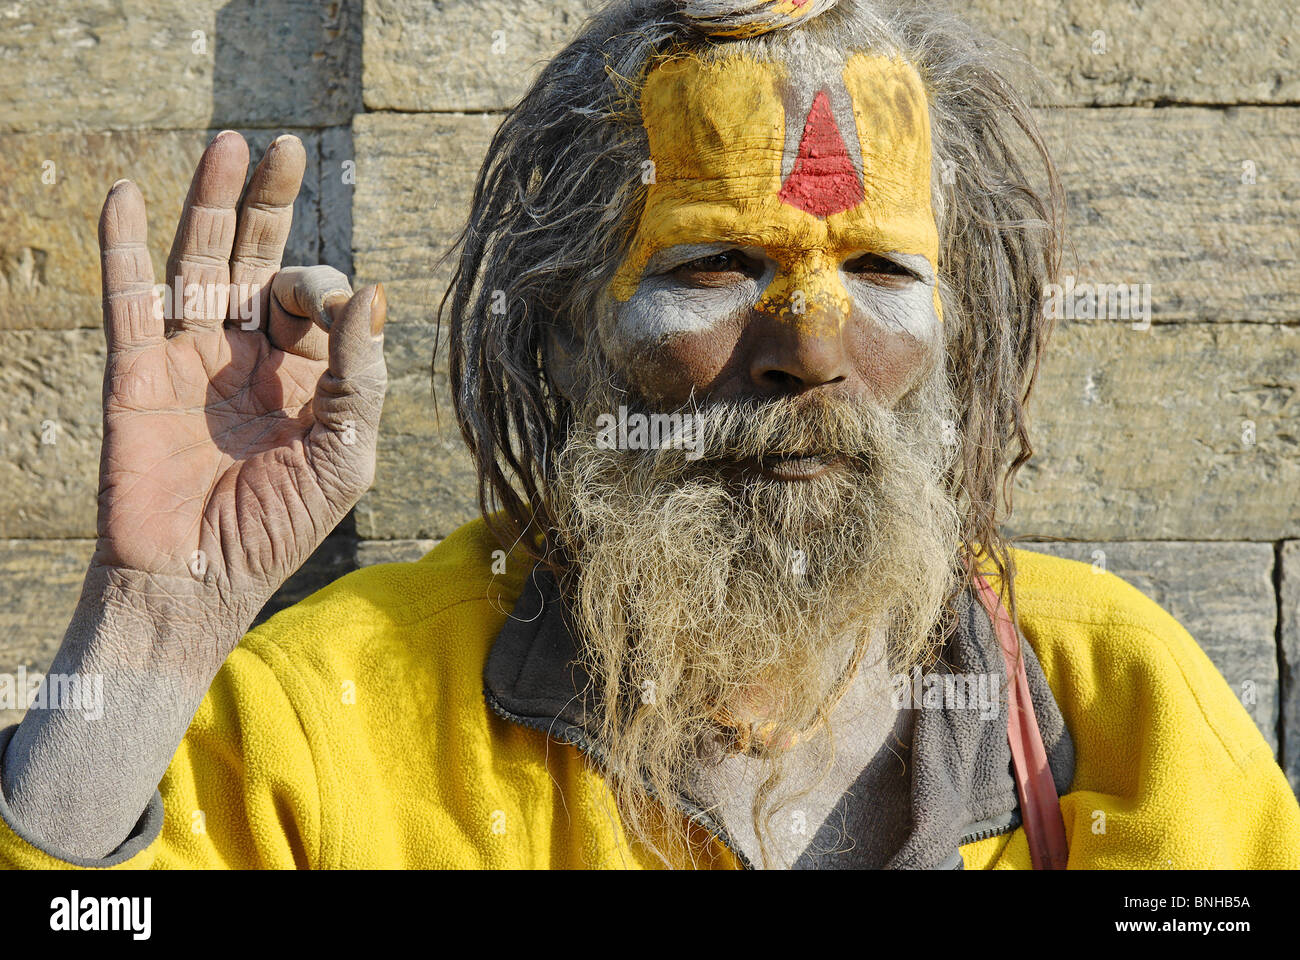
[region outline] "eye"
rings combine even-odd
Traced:
[[[846,263],[844,268],[847,272],[855,274],[870,282],[885,286],[902,286],[921,279],[914,271],[886,257],[876,254],[865,254]]]
[[[699,258],[678,266],[671,271],[672,275],[684,282],[705,286],[723,285],[734,282],[743,277],[747,278],[758,277],[761,273],[761,266],[752,258],[737,250],[732,250]]]

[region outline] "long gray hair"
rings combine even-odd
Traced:
[[[437,317],[450,319],[449,358],[456,417],[477,466],[480,508],[502,544],[524,543],[536,558],[562,570],[564,563],[548,540],[554,516],[549,487],[554,453],[563,443],[573,414],[546,367],[548,337],[571,337],[588,328],[600,297],[627,252],[644,203],[641,167],[650,154],[637,100],[647,71],[663,56],[692,50],[706,56],[739,44],[765,56],[791,58],[817,48],[897,54],[917,68],[929,96],[933,145],[933,201],[940,234],[940,278],[949,376],[959,403],[959,456],[948,482],[963,508],[963,541],[968,556],[987,555],[1000,573],[1014,613],[1011,558],[998,526],[1011,507],[1011,479],[1032,454],[1024,410],[1051,327],[1041,307],[1044,284],[1055,280],[1061,255],[1062,188],[1026,101],[1010,80],[1016,61],[952,14],[922,0],[813,0],[796,15],[779,13],[769,0],[617,0],[600,10],[550,63],[497,130],[477,180],[468,222],[450,255],[459,254],[458,266]]]

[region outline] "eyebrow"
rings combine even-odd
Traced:
[[[675,244],[655,251],[647,260],[641,276],[650,276],[687,262],[736,249],[753,256],[754,251],[763,252],[762,245],[729,241],[713,241],[715,242]],[[914,254],[871,248],[865,248],[846,257],[846,262],[863,255],[873,255],[892,260],[915,273],[926,283],[934,283],[936,274],[935,265],[923,254]]]

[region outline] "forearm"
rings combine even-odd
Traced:
[[[220,663],[216,651],[228,649],[242,632],[243,625],[224,618],[219,623],[200,615],[201,607],[172,597],[167,617],[144,605],[124,578],[92,568],[63,642],[46,677],[38,705],[28,711],[0,761],[0,783],[12,814],[24,829],[54,849],[83,858],[99,858],[113,851],[130,834],[167,768]],[[208,645],[214,656],[199,658],[202,668],[180,654],[196,645]]]

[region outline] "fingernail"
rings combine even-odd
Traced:
[[[128,178],[119,179],[113,183],[110,189],[110,193],[117,189],[120,186],[131,182]]]
[[[377,284],[371,303],[371,330],[372,336],[378,336],[382,333],[386,319],[386,312],[387,306],[385,292],[382,284]]]
[[[275,138],[272,142],[271,146],[275,146],[285,141],[297,139],[295,135],[286,133]]]
[[[337,320],[339,315],[351,298],[351,293],[340,290],[332,292],[325,296],[322,302],[323,311],[327,314],[331,322]]]

